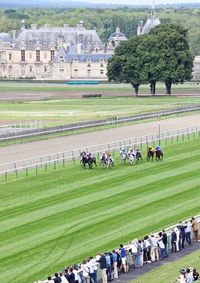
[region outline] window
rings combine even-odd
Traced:
[[[22,66],[21,69],[21,76],[25,76],[25,66]]]
[[[33,70],[31,66],[30,65],[29,71],[32,72]]]
[[[102,59],[99,60],[100,64],[100,67],[103,67],[104,65],[104,60]]]
[[[13,54],[9,53],[9,60],[12,60],[12,55]]]
[[[30,51],[29,56],[29,58],[32,59],[32,53]]]
[[[12,66],[9,66],[8,71],[10,74],[12,71]]]
[[[47,57],[47,52],[45,52],[44,55],[44,59],[48,58]]]
[[[91,74],[91,70],[89,68],[87,71],[87,77],[90,78]]]
[[[87,67],[91,67],[91,59],[88,59],[87,62]]]
[[[104,74],[104,70],[100,70],[100,74],[103,75]]]
[[[25,62],[25,50],[21,50],[21,62]]]
[[[40,50],[36,50],[36,62],[40,62]]]
[[[55,52],[54,50],[51,50],[51,61],[53,61]]]
[[[47,72],[47,68],[48,67],[44,66],[44,72]]]

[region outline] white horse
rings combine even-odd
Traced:
[[[125,163],[127,158],[127,153],[125,149],[126,148],[120,148],[120,157],[122,162]]]
[[[131,154],[127,154],[127,158],[130,165],[131,164],[132,165],[136,163],[136,155],[133,153],[129,153]]]

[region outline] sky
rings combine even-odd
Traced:
[[[84,2],[99,3],[103,3],[122,4],[127,5],[125,4],[140,5],[151,5],[153,0],[76,0],[74,1]],[[164,4],[181,3],[200,3],[200,0],[155,0],[155,4]]]

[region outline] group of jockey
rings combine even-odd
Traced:
[[[158,151],[162,152],[161,147],[160,145],[157,145],[155,149],[155,152],[159,152]],[[147,149],[148,153],[149,151],[154,152],[154,149],[152,145],[149,145]]]
[[[133,157],[137,158],[137,156],[141,156],[141,153],[139,148],[136,148],[135,150],[131,147],[130,149],[129,147],[128,153],[125,148],[126,147],[122,147],[121,149],[120,147],[120,155],[123,155],[128,158]],[[102,161],[100,162],[107,162],[109,161],[114,162],[114,160],[110,151],[105,151],[101,156],[100,160]],[[152,145],[149,145],[147,148],[147,152],[162,152],[160,145],[157,145],[155,149],[154,149]],[[80,155],[82,159],[83,157],[86,158],[88,161],[91,157],[92,159],[94,156],[91,152],[82,151]],[[142,157],[141,158],[142,160]]]
[[[103,153],[100,159],[103,163],[105,161],[106,162],[110,160],[112,163],[114,160],[110,151],[107,151]]]
[[[120,149],[120,154],[122,154],[123,156],[123,154],[129,157],[130,156],[137,156],[138,153],[140,153],[140,151],[137,147],[134,151],[133,148],[130,148],[128,152],[127,153],[124,147]]]

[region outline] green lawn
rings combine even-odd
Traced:
[[[199,213],[199,202],[200,192],[199,188],[200,178],[199,172],[200,166],[199,153],[200,155],[199,138],[177,144],[164,146],[165,158],[164,162],[145,162],[136,166],[122,165],[118,160],[115,170],[108,170],[97,167],[92,170],[82,169],[77,163],[74,167],[71,163],[55,171],[44,172],[41,168],[37,176],[22,177],[22,173],[17,180],[11,177],[6,183],[1,178],[0,195],[1,204],[0,209],[0,240],[1,244],[0,251],[1,278],[6,279],[5,283],[10,283],[15,275],[15,283],[27,283],[44,278],[67,265],[78,262],[87,256],[116,247],[122,242],[143,236],[147,233],[169,226],[183,219],[188,218]]]
[[[200,104],[200,97],[192,98],[194,97],[181,97],[177,99],[176,97],[149,97],[144,98],[128,97],[109,97],[107,98],[85,99],[60,99],[43,101],[9,102],[0,102],[0,122],[3,121],[7,123],[40,120],[42,121],[43,126],[48,126],[66,124],[97,119],[106,119],[115,116],[119,117],[124,116],[128,116],[140,113],[153,112],[160,110],[180,107],[190,105]]]
[[[176,278],[180,275],[179,271],[184,268],[185,269],[189,267],[195,267],[199,273],[200,269],[200,251],[196,251],[180,260],[176,261],[178,262],[169,263],[159,268],[154,269],[153,271],[149,272],[142,276],[130,282],[133,283],[170,283],[174,282]]]

